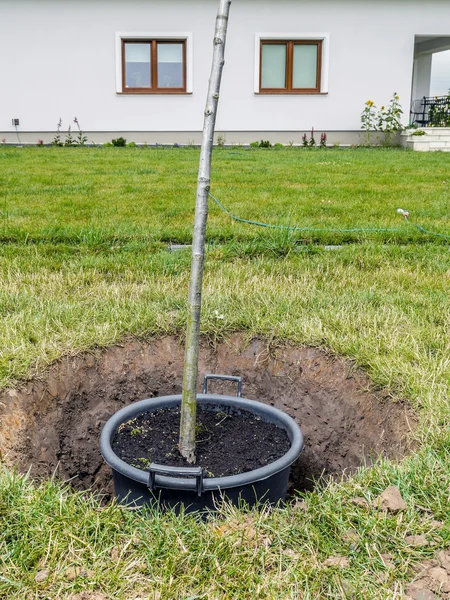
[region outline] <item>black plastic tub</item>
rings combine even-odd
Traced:
[[[289,475],[291,465],[298,457],[303,448],[303,437],[300,429],[292,418],[276,408],[254,401],[238,397],[210,394],[198,394],[198,403],[209,406],[213,410],[225,412],[240,410],[251,412],[266,421],[275,424],[285,430],[291,443],[291,447],[286,454],[269,465],[237,475],[214,478],[204,478],[201,468],[178,468],[152,464],[147,471],[135,468],[121,460],[113,451],[111,444],[119,425],[141,414],[181,404],[181,395],[169,396],[143,400],[132,404],[118,411],[108,420],[103,429],[100,442],[102,455],[112,469],[115,494],[120,503],[136,506],[159,503],[162,508],[179,508],[182,504],[188,512],[209,509],[214,510],[217,503],[222,497],[237,505],[243,501],[251,506],[261,502],[275,504],[286,499]]]

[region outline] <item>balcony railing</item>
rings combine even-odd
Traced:
[[[450,94],[446,96],[425,97],[413,101],[411,111],[411,123],[424,127],[450,127]]]

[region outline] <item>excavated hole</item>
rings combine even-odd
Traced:
[[[176,338],[165,337],[149,343],[134,341],[108,349],[98,356],[89,353],[64,359],[52,366],[42,378],[31,381],[21,389],[4,392],[0,398],[0,452],[6,462],[37,477],[48,477],[56,473],[61,479],[70,480],[75,488],[101,490],[109,495],[112,490],[110,470],[99,453],[99,436],[103,425],[110,415],[127,404],[144,398],[181,393],[183,350]],[[408,450],[408,437],[417,420],[406,404],[391,402],[388,394],[373,390],[369,379],[348,361],[328,355],[320,350],[286,345],[270,348],[266,340],[255,339],[246,345],[243,334],[236,334],[214,348],[206,343],[201,344],[200,373],[218,373],[243,376],[243,396],[276,406],[294,417],[303,430],[306,448],[292,470],[291,489],[303,490],[312,489],[315,481],[322,476],[334,476],[350,472],[382,455],[395,459],[401,458]],[[214,382],[210,386],[209,392],[235,394],[234,384]]]

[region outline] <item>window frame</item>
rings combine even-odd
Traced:
[[[192,80],[193,76],[192,59],[192,33],[156,33],[116,32],[116,94],[121,95],[183,95],[192,94]],[[177,88],[157,87],[157,47],[158,43],[183,43],[183,87]],[[126,88],[125,47],[125,43],[150,43],[151,60],[150,77],[152,87],[134,88]]]
[[[297,94],[320,93],[322,53],[322,40],[270,40],[260,39],[260,60],[259,93],[280,94]],[[286,78],[285,82],[286,84],[284,88],[262,88],[263,45],[286,45]],[[293,85],[294,50],[295,45],[315,45],[317,49],[316,78],[316,85],[312,88],[294,88]]]
[[[329,33],[288,33],[284,32],[282,33],[255,33],[255,42],[254,91],[255,95],[285,95],[289,96],[296,95],[328,95],[329,48]],[[270,44],[275,43],[287,45],[286,68],[286,88],[262,88],[262,53],[263,43]],[[317,44],[318,48],[317,65],[316,88],[292,88],[293,74],[293,54],[295,44]]]

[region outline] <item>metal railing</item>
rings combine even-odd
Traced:
[[[414,100],[411,109],[411,123],[424,127],[450,127],[450,94],[446,96],[424,97],[422,99]]]

